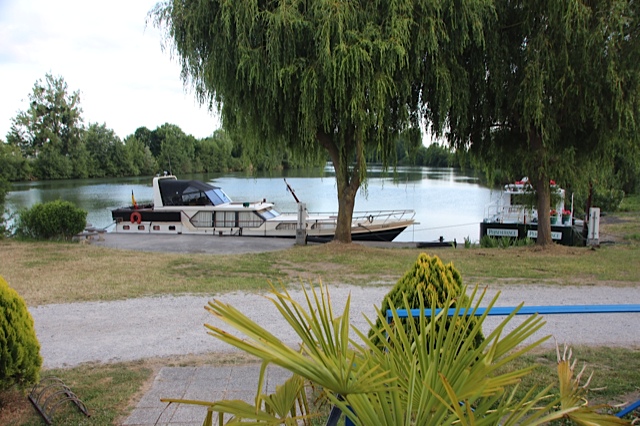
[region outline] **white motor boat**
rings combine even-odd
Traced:
[[[295,238],[298,228],[298,213],[280,213],[273,204],[264,200],[253,202],[233,202],[221,188],[197,180],[180,180],[172,175],[153,177],[153,204],[133,205],[112,210],[112,217],[115,222],[115,233],[208,234],[218,236],[246,236]],[[352,240],[391,241],[410,225],[414,224],[415,211],[411,210],[378,210],[380,211],[354,212],[352,222]],[[307,238],[312,240],[329,241],[334,237],[337,221],[337,213],[309,213],[305,211],[303,217]]]
[[[480,226],[480,238],[486,235],[491,237],[520,239],[529,238],[535,240],[537,236],[538,214],[534,201],[534,190],[526,177],[521,180],[505,185],[498,199],[489,204],[485,209],[485,217]],[[565,245],[575,245],[580,242],[581,222],[577,224],[573,214],[573,205],[567,210],[565,206],[565,190],[557,186],[555,182],[550,181],[553,207],[550,212],[551,235],[553,240]]]

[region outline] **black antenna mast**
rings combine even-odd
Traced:
[[[291,193],[297,203],[301,203],[300,202],[298,198],[295,193],[295,192],[288,183],[285,177],[284,181],[287,187],[287,191]]]

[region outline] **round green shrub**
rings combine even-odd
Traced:
[[[404,309],[405,305],[403,297],[406,297],[411,309],[419,309],[421,296],[426,309],[437,308],[443,308],[448,297],[455,298],[451,307],[458,305],[465,306],[469,301],[469,297],[463,293],[462,277],[451,262],[445,266],[437,256],[431,257],[422,252],[413,266],[384,297],[381,310],[384,314],[390,307],[392,302],[396,309]],[[484,340],[484,336],[479,332],[474,338],[473,346],[477,348]],[[374,330],[370,330],[369,336],[375,344],[379,344],[379,339],[374,334]],[[412,335],[406,319],[402,319],[407,334]],[[456,324],[455,320],[450,318],[445,324],[447,328],[452,324]],[[379,318],[374,326],[379,330],[382,326]]]
[[[15,290],[10,287],[4,279],[0,276],[0,390],[4,390],[16,384],[23,385],[34,383],[38,380],[42,359],[39,353],[40,346],[36,336],[33,320],[24,301]]]
[[[16,229],[16,234],[21,237],[37,239],[46,239],[69,240],[75,235],[83,231],[86,224],[86,220],[87,212],[74,206],[72,203],[60,200],[49,202],[36,204],[29,209],[20,212]]]
[[[10,184],[4,177],[0,176],[0,239],[4,238],[7,231],[7,227],[5,219],[5,210],[4,206],[6,195],[10,189]]]

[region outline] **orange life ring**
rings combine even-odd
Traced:
[[[135,223],[140,224],[141,222],[141,214],[138,212],[133,212],[132,214],[131,212],[130,221],[131,223]]]

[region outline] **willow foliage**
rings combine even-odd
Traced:
[[[275,1],[253,0],[225,1],[175,0],[157,4],[151,14],[156,25],[166,30],[166,41],[172,46],[181,62],[183,80],[195,88],[201,102],[214,104],[221,109],[224,127],[244,134],[258,146],[286,144],[302,157],[317,155],[325,149],[332,159],[336,173],[340,209],[338,227],[350,225],[355,195],[366,174],[366,154],[373,151],[387,164],[394,160],[396,136],[408,128],[418,129],[425,103],[431,96],[423,96],[425,88],[415,82],[425,78],[439,98],[433,100],[433,108],[450,105],[453,100],[449,92],[457,82],[454,57],[472,42],[481,43],[483,16],[491,11],[486,0],[439,1],[401,0],[291,0]]]
[[[538,195],[538,244],[544,234],[550,244],[551,239],[548,213],[550,209],[549,179],[554,179],[564,187],[575,187],[586,180],[595,178],[594,169],[614,170],[613,161],[621,150],[620,139],[632,146],[638,146],[637,128],[640,115],[640,70],[636,63],[640,55],[638,39],[638,2],[625,0],[516,0],[495,2],[496,18],[486,22],[483,49],[465,52],[460,58],[461,67],[466,70],[469,84],[460,90],[460,96],[468,96],[473,100],[466,111],[452,107],[448,114],[450,142],[460,148],[468,148],[489,172],[498,171],[513,178],[529,177]],[[625,147],[627,154],[635,151]]]
[[[615,142],[614,135],[629,134],[637,124],[640,103],[637,98],[640,80],[640,69],[629,61],[638,55],[637,44],[637,6],[625,0],[549,0],[536,2],[520,1],[498,4],[497,18],[488,32],[488,46],[484,54],[487,69],[492,77],[476,76],[485,83],[474,95],[486,109],[481,116],[490,119],[482,123],[475,121],[476,128],[485,132],[482,138],[475,139],[479,148],[492,142],[504,152],[509,144],[529,153],[533,148],[532,135],[539,137],[544,149],[542,158],[518,155],[517,159],[524,160],[524,167],[540,167],[540,159],[547,163],[545,172],[565,176],[574,173],[566,165],[570,160],[583,159],[579,154],[603,153]],[[457,135],[468,134],[465,130]],[[494,132],[488,130],[493,126]]]

